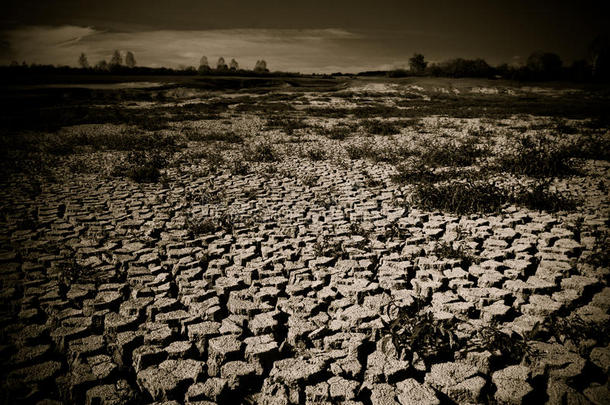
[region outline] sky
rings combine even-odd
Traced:
[[[491,64],[522,64],[533,51],[542,50],[558,53],[566,64],[585,57],[588,44],[599,34],[608,32],[606,1],[465,0],[457,1],[427,0],[350,0],[172,0],[3,0],[0,15],[0,63],[21,62],[76,66],[79,54],[83,51],[91,64],[110,59],[114,50],[133,51],[140,66],[198,66],[200,58],[205,55],[213,67],[221,55],[228,62],[234,57],[242,68],[252,68],[257,60],[265,59],[270,70],[330,73],[401,68],[408,66],[408,59],[416,52],[423,53],[428,61],[438,62],[456,57],[485,59]]]

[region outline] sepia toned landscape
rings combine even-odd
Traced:
[[[610,361],[609,211],[610,93],[607,86],[593,83],[527,82],[473,78],[356,76],[217,76],[165,76],[73,78],[68,82],[5,84],[2,100],[0,234],[2,399],[4,403],[373,404],[535,404],[608,404]]]

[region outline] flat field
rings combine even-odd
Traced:
[[[590,85],[516,83],[497,80],[421,78],[263,78],[148,77],[77,80],[4,85],[0,98],[0,345],[3,402],[112,404],[174,401],[178,403],[325,404],[608,403],[610,396],[610,289],[609,283],[610,88]]]

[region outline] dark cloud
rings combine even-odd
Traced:
[[[432,59],[444,59],[452,57],[483,57],[492,63],[509,62],[514,55],[526,55],[539,48],[559,53],[567,61],[584,56],[588,43],[599,33],[606,30],[606,1],[504,1],[470,0],[455,1],[431,0],[424,1],[392,0],[361,1],[357,0],[310,0],[306,1],[266,0],[247,1],[227,0],[103,0],[43,0],[5,0],[3,23],[5,30],[20,28],[24,26],[69,26],[92,27],[99,31],[125,33],[225,30],[244,29],[319,29],[334,28],[364,33],[362,40],[337,39],[331,45],[350,47],[350,53],[362,52],[361,58],[383,59],[386,64],[406,59],[415,51],[422,52]]]

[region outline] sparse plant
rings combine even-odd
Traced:
[[[416,300],[413,305],[402,306],[393,302],[389,306],[390,321],[385,324],[385,328],[391,337],[393,343],[402,358],[415,352],[428,365],[432,361],[452,360],[454,351],[458,349],[458,340],[454,331],[457,323],[456,318],[446,319],[436,319],[426,307],[424,300]]]
[[[208,234],[214,233],[217,229],[217,225],[213,219],[209,218],[203,218],[199,219],[192,217],[188,217],[185,221],[185,228],[188,232],[191,238],[194,238]]]
[[[260,162],[274,162],[280,160],[278,153],[272,145],[268,142],[261,142],[248,146],[242,155],[247,159],[251,161]]]
[[[311,174],[306,174],[300,178],[302,184],[307,187],[312,187],[316,185],[317,185],[318,180],[318,176]]]
[[[436,184],[426,183],[416,184],[413,196],[414,201],[424,209],[433,210],[439,210],[454,213],[459,215],[475,213],[483,213],[499,211],[503,205],[511,201],[511,197],[509,193],[498,186],[493,182],[466,179],[465,181],[454,181],[450,183],[442,183]]]
[[[147,152],[138,151],[134,152],[129,152],[126,163],[115,166],[112,172],[112,176],[125,176],[139,183],[150,183],[157,182],[161,175],[160,169],[162,169],[166,167],[168,163],[166,156],[157,152]]]
[[[314,245],[314,255],[317,257],[341,257],[344,253],[342,245],[339,241],[332,241],[328,235],[324,235],[323,237],[318,239]]]
[[[513,200],[516,204],[535,210],[553,212],[565,210],[568,211],[573,210],[578,206],[578,202],[574,199],[564,195],[556,191],[550,191],[548,181],[537,181],[532,188],[524,187],[514,195]]]
[[[305,155],[306,157],[313,161],[319,161],[327,159],[328,156],[326,151],[319,146],[314,146],[316,147],[311,147],[307,149],[306,148]]]
[[[394,135],[400,133],[400,128],[392,122],[379,120],[363,120],[360,124],[367,133],[374,135]]]
[[[501,156],[498,160],[498,169],[510,173],[535,177],[545,178],[564,175],[575,174],[575,170],[574,163],[571,158],[572,153],[568,147],[559,145],[547,136],[519,136],[514,140],[512,150]]]
[[[471,265],[480,261],[478,258],[466,251],[463,245],[458,244],[457,246],[449,243],[441,242],[436,244],[432,253],[442,259],[456,259],[460,261],[460,265],[465,269],[468,269]]]

